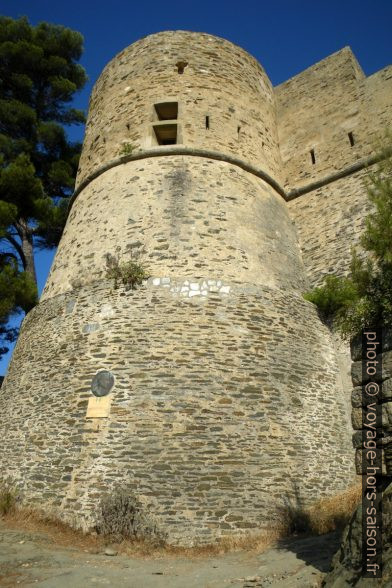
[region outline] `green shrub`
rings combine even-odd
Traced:
[[[353,249],[350,267],[349,277],[327,276],[322,286],[304,294],[305,299],[316,304],[323,318],[332,318],[334,324],[344,338],[351,338],[364,328],[370,326],[392,326],[392,158],[390,149],[386,149],[376,170],[367,177],[367,191],[369,199],[373,205],[373,210],[366,219],[366,228],[360,242],[367,255],[365,260]]]
[[[117,288],[120,282],[131,289],[136,289],[136,287],[142,284],[144,280],[148,279],[149,275],[144,268],[141,263],[131,259],[130,261],[125,262],[121,262],[115,257],[109,254],[106,255],[107,273],[107,277],[114,279],[114,287]]]
[[[316,288],[310,292],[304,294],[305,299],[315,304],[323,315],[327,317],[334,315],[342,310],[351,306],[358,299],[358,292],[356,287],[352,280],[348,278],[341,278],[334,275],[326,276],[323,286]]]
[[[119,151],[119,155],[121,156],[128,155],[132,154],[136,146],[131,143],[123,143]]]

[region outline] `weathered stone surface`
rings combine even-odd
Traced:
[[[141,260],[150,274],[170,289],[172,284],[161,280],[183,276],[192,279],[190,284],[183,284],[184,292],[196,292],[195,296],[202,296],[204,278],[216,279],[225,283],[215,284],[216,292],[228,294],[227,288],[234,282],[244,282],[300,291],[305,288],[306,278],[297,243],[296,232],[284,200],[262,181],[241,169],[221,162],[196,157],[173,156],[130,162],[110,170],[92,182],[79,194],[73,206],[42,296],[42,300],[70,290],[76,285],[86,285],[105,278],[107,272],[105,253],[115,254],[125,262],[133,258],[136,251],[144,249]],[[137,240],[144,244],[137,249],[128,246]],[[85,327],[85,331],[97,328],[93,323]],[[134,224],[128,224],[129,214],[135,220]]]
[[[381,395],[383,399],[384,400],[388,400],[392,399],[392,378],[391,380],[390,378],[382,382],[382,391]]]
[[[363,412],[362,408],[353,408],[351,413],[352,421],[352,426],[354,430],[358,430],[362,429],[363,425]]]
[[[380,136],[384,135],[384,129],[389,127],[392,116],[392,65],[385,68],[366,78],[352,51],[347,47],[309,68],[275,88],[277,104],[277,119],[282,161],[286,176],[286,189],[299,188],[344,168],[365,157],[374,154]],[[363,180],[369,170],[365,169],[319,188],[289,202],[289,208],[297,227],[304,263],[312,285],[319,285],[327,273],[347,274],[351,257],[351,245],[358,245],[364,226],[364,220],[370,209]],[[353,132],[354,146],[350,144],[348,132]],[[311,149],[314,153],[316,164],[312,164]]]
[[[83,151],[80,164],[79,182],[101,164],[109,161],[118,155],[123,142],[129,142],[138,149],[146,150],[157,145],[152,128],[152,122],[158,122],[153,104],[179,99],[178,121],[181,138],[178,143],[232,154],[263,167],[273,175],[280,176],[280,161],[276,154],[278,141],[273,90],[271,83],[260,64],[244,50],[228,41],[208,34],[179,31],[157,33],[140,40],[125,49],[107,65],[95,85],[92,93]],[[180,76],[176,64],[180,53],[187,55],[188,65]],[[206,128],[206,115],[209,115],[209,129]]]
[[[392,404],[389,400],[392,379],[385,379],[380,386],[380,393],[372,399],[367,398],[366,391],[366,386],[356,386],[352,392],[352,418],[353,428],[357,429],[352,436],[352,440],[355,451],[355,464],[357,474],[361,476],[370,472],[374,473],[374,467],[381,465],[381,470],[377,472],[377,478],[380,485],[387,488],[383,495],[382,515],[383,519],[383,570],[382,579],[378,580],[362,577],[362,504],[358,507],[344,533],[340,549],[334,558],[332,570],[322,585],[326,588],[344,588],[355,585],[364,588],[374,585],[388,587],[392,584],[392,550],[391,546],[392,526],[392,486],[390,482],[392,474]],[[366,406],[373,402],[381,403],[381,422],[377,423],[377,444],[379,453],[376,457],[381,457],[381,464],[374,458],[374,452],[365,449],[363,443],[367,440],[366,433],[369,429],[361,430],[362,419],[365,415]],[[383,366],[382,378],[389,376],[391,365],[390,337],[391,331],[384,329],[383,336],[384,344],[381,348],[385,351],[377,356],[377,361],[381,362]],[[358,384],[361,379],[362,367],[360,359],[361,355],[361,343],[360,338],[356,338],[351,345],[351,351],[353,359],[357,360],[352,367],[353,385]],[[375,408],[380,417],[380,406]]]
[[[351,397],[351,401],[352,407],[357,408],[368,405],[379,399],[380,402],[383,402],[392,400],[392,379],[388,379],[380,383],[380,392],[374,396],[368,395],[362,386],[357,386],[352,390]]]
[[[382,426],[384,431],[388,432],[392,430],[392,402],[384,402],[382,405]]]

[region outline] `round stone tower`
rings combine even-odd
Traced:
[[[301,297],[307,283],[294,226],[289,216],[280,183],[282,170],[276,128],[274,94],[269,79],[254,58],[228,41],[205,34],[176,31],[150,35],[127,48],[109,63],[93,89],[77,186],[66,227],[39,305],[26,318],[0,398],[4,425],[2,467],[21,486],[25,501],[50,510],[76,526],[87,528],[95,525],[101,495],[119,490],[133,492],[172,544],[207,543],[222,535],[254,532],[270,524],[285,498],[296,496],[306,503],[345,488],[352,465],[347,405],[342,391],[337,358],[329,332],[320,322],[313,307]],[[107,275],[107,259],[140,263],[151,277],[136,289],[114,283]]]

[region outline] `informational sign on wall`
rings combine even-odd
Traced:
[[[111,396],[97,397],[94,396],[89,398],[87,409],[86,418],[106,418],[110,415]]]

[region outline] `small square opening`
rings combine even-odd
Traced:
[[[178,118],[178,102],[165,102],[163,103],[159,103],[154,105],[158,120],[174,120]]]
[[[177,143],[177,124],[165,124],[163,125],[157,125],[153,127],[157,141],[158,145],[171,145]]]

